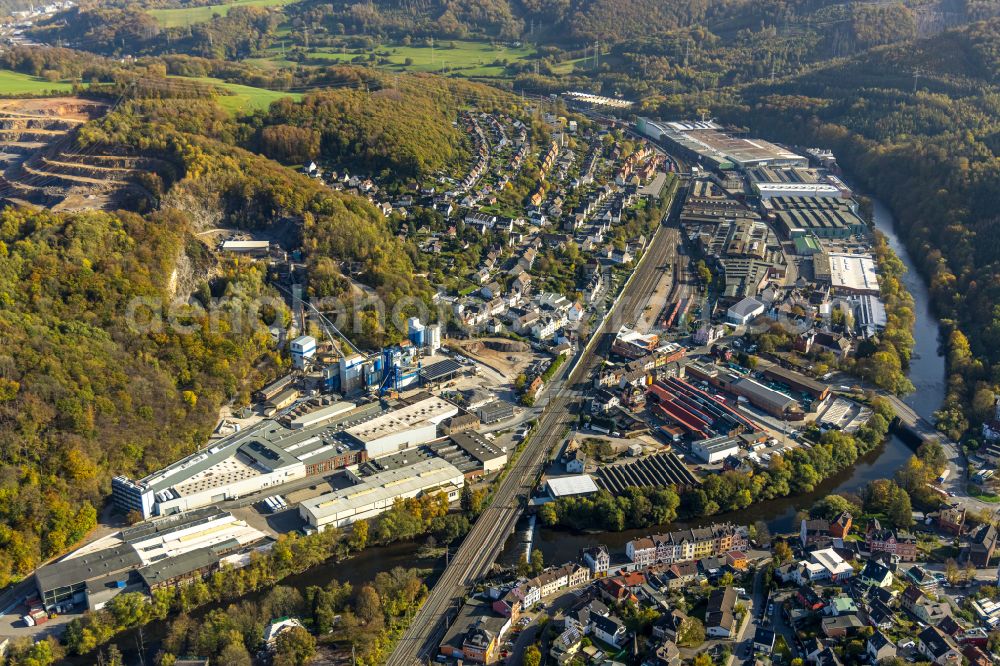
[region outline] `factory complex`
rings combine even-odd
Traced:
[[[181,515],[162,518],[124,529],[112,536],[85,547],[61,560],[37,570],[34,577],[39,598],[46,610],[58,612],[82,605],[91,610],[98,610],[117,594],[128,591],[151,592],[160,587],[199,577],[224,564],[239,566],[246,563],[254,550],[268,548],[273,541],[266,534],[228,513],[211,507]]]
[[[329,526],[343,527],[356,521],[373,517],[390,508],[397,499],[407,499],[427,493],[444,492],[450,501],[456,501],[465,481],[463,472],[442,458],[429,458],[409,466],[390,469],[364,478],[348,471],[348,475],[355,484],[345,489],[323,494],[300,505],[300,516],[311,526],[321,530]]]

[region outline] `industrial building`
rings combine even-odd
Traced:
[[[759,167],[748,170],[747,176],[754,191],[762,200],[778,196],[791,197],[849,198],[853,195],[851,190],[837,177],[825,172],[807,168],[783,168]]]
[[[303,478],[328,472],[367,460],[370,455],[360,442],[344,434],[345,429],[370,422],[388,413],[379,401],[357,406],[348,402],[338,402],[282,422],[266,420],[253,427],[212,443],[209,447],[188,456],[138,481],[119,475],[112,480],[112,501],[125,512],[136,511],[145,518],[182,512],[266,491]]]
[[[220,249],[225,252],[231,252],[237,254],[243,254],[255,257],[264,257],[268,255],[270,250],[270,242],[266,240],[225,240],[220,245]]]
[[[765,308],[764,304],[754,298],[747,297],[735,304],[728,309],[726,318],[727,322],[736,325],[744,325],[764,312]]]
[[[790,396],[770,388],[754,380],[743,377],[729,385],[728,390],[737,395],[746,398],[749,403],[773,416],[787,420],[801,420],[804,416],[800,403]]]
[[[350,412],[356,408],[355,402],[337,401],[318,409],[301,414],[294,417],[289,420],[289,427],[294,430],[309,428],[327,423]]]
[[[870,255],[862,254],[830,253],[829,255],[831,285],[835,292],[850,295],[879,295],[880,289],[877,278],[876,265],[874,260]]]
[[[647,403],[654,414],[680,426],[694,439],[706,439],[719,434],[733,435],[742,432],[755,432],[761,429],[757,424],[709,394],[680,379],[674,378],[666,378],[656,382],[648,388]],[[689,371],[695,369],[689,366]]]
[[[786,385],[792,389],[801,393],[807,394],[817,400],[824,400],[830,394],[830,387],[797,371],[786,369],[776,365],[770,365],[763,369],[764,378]]]
[[[691,445],[691,452],[707,464],[714,464],[722,461],[738,452],[740,448],[738,439],[725,435],[715,437],[694,442]]]
[[[422,385],[431,384],[437,384],[449,381],[457,377],[474,371],[474,368],[461,364],[451,359],[447,359],[442,361],[436,362],[424,367],[420,371],[420,377]]]
[[[305,368],[306,365],[315,355],[317,347],[316,340],[312,336],[304,335],[293,339],[290,344],[290,351],[294,366],[299,369]]]
[[[360,477],[353,473],[347,474],[356,484],[347,488],[326,493],[302,503],[299,508],[300,516],[318,531],[330,527],[342,527],[356,521],[374,517],[391,508],[396,500],[416,497],[425,493],[445,492],[450,502],[457,500],[465,481],[463,472],[443,459],[434,457],[422,460],[412,465],[390,469],[367,477]]]
[[[138,481],[119,476],[112,479],[112,499],[124,512],[137,511],[145,518],[183,512],[266,491],[312,476],[326,473],[429,442],[438,437],[438,423],[458,413],[456,405],[425,393],[420,393],[410,399],[394,403],[372,402],[360,405],[351,402],[337,401],[308,412],[287,414],[279,420],[268,419],[246,430],[237,432]]]
[[[408,321],[408,338],[411,343],[417,347],[423,349],[427,354],[432,354],[441,348],[442,338],[442,328],[440,324],[428,325],[423,325],[418,317],[411,317]]]
[[[486,425],[496,423],[513,417],[515,413],[515,407],[512,403],[502,400],[495,400],[477,409],[476,413],[481,423]]]
[[[888,317],[884,303],[876,296],[872,294],[864,294],[849,298],[854,308],[855,321],[865,337],[870,337],[884,330],[887,325]]]
[[[498,471],[506,465],[508,457],[505,449],[491,441],[479,433],[472,431],[468,431],[450,436],[450,440],[469,456],[479,463],[483,474],[488,475]]]
[[[549,496],[554,500],[564,497],[595,494],[599,490],[592,477],[585,474],[578,475],[553,477],[547,479],[545,485]]]
[[[687,121],[658,123],[640,117],[636,128],[645,135],[669,145],[683,156],[695,160],[713,170],[722,171],[737,169],[744,170],[761,166],[808,167],[807,158],[765,140],[735,137],[723,132],[719,126],[710,121]]]
[[[762,202],[763,208],[774,221],[778,230],[784,237],[792,238],[796,231],[810,232],[820,238],[831,239],[842,239],[865,233],[866,224],[856,215],[854,201],[836,198],[807,196],[774,196]]]
[[[441,398],[428,395],[428,397],[383,414],[345,430],[346,435],[363,446],[368,458],[375,458],[429,442],[437,438],[438,426],[442,421],[458,414],[459,410],[457,406]]]
[[[632,462],[599,467],[597,471],[597,485],[615,494],[623,493],[628,487],[660,486],[695,487],[698,483],[697,479],[678,457],[672,451],[646,456]]]
[[[47,610],[66,609],[84,604],[91,610],[99,609],[112,598],[123,591],[150,591],[158,587],[202,575],[216,566],[222,557],[252,548],[269,540],[265,534],[226,512],[209,508],[151,521],[124,529],[106,542],[108,546],[100,550],[80,550],[55,563],[44,566],[35,572],[35,581],[39,596]]]

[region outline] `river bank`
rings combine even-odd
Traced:
[[[916,389],[903,400],[920,415],[930,420],[943,401],[946,389],[946,367],[939,340],[940,324],[933,312],[928,288],[895,229],[895,221],[889,209],[878,200],[871,199],[874,228],[886,237],[889,246],[908,269],[901,280],[914,299],[915,320],[913,334],[915,342],[908,375]],[[726,519],[748,525],[760,519],[767,524],[772,533],[786,533],[796,530],[795,518],[798,511],[807,510],[816,500],[831,494],[857,492],[872,480],[889,477],[909,459],[914,450],[897,435],[891,435],[881,446],[861,458],[853,467],[825,480],[813,492],[759,503],[745,510],[687,522],[681,521],[661,526],[662,530],[694,527]],[[602,542],[613,550],[622,550],[629,540],[646,535],[657,528],[614,532],[589,532],[583,534],[545,528],[538,525],[533,535],[534,547],[540,549],[547,563],[559,563],[577,558],[581,549]],[[522,524],[507,543],[500,560],[503,564],[515,564],[524,551],[523,532],[526,526]]]

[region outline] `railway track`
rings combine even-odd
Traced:
[[[564,431],[574,423],[573,407],[579,400],[580,389],[590,382],[591,373],[607,350],[622,321],[628,321],[640,312],[660,276],[660,267],[672,250],[670,234],[666,233],[666,223],[676,218],[687,189],[681,186],[664,220],[612,310],[573,364],[567,364],[551,384],[554,394],[550,397],[533,435],[494,492],[491,502],[475,523],[386,662],[387,666],[411,666],[428,661],[447,630],[448,623],[461,604],[468,588],[489,571],[510,534],[542,472],[546,457],[555,445],[561,441]]]

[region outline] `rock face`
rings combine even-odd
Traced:
[[[530,346],[528,343],[512,340],[488,340],[483,343],[486,347],[495,351],[504,352],[525,352],[530,350]]]
[[[140,174],[155,167],[152,161],[141,157],[111,154],[95,148],[81,150],[75,147],[74,137],[80,126],[107,113],[109,106],[103,102],[72,97],[0,100],[0,196],[5,200],[63,210],[130,208],[138,201],[151,196],[137,181]]]

